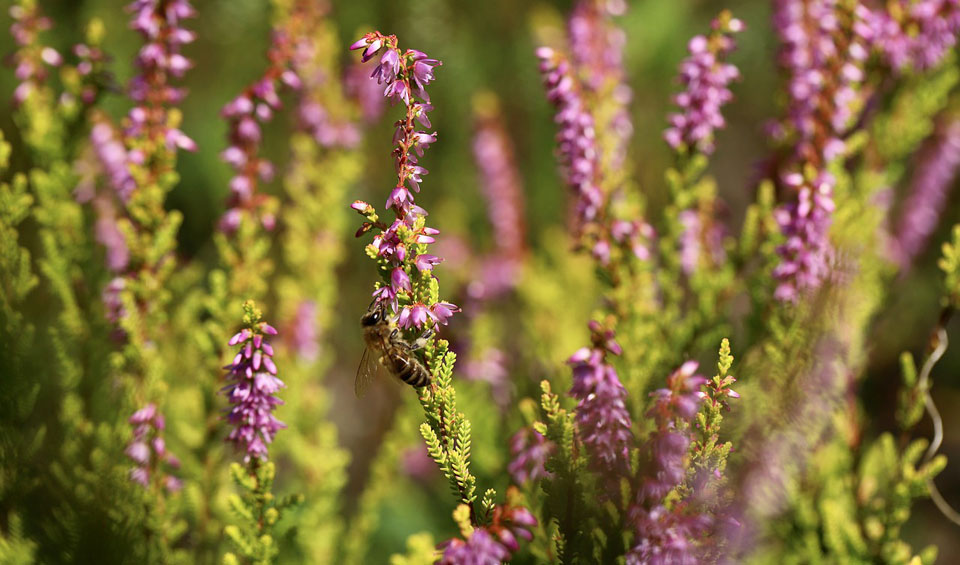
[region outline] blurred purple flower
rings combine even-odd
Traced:
[[[151,484],[151,479],[159,481],[159,484],[169,492],[179,491],[182,487],[181,481],[172,475],[164,472],[162,466],[175,469],[179,468],[179,460],[167,450],[165,442],[162,436],[165,426],[165,420],[152,402],[137,411],[128,419],[133,428],[133,436],[124,453],[135,465],[130,472],[130,479],[148,489]]]
[[[956,0],[894,0],[872,14],[871,26],[876,32],[876,44],[892,67],[899,71],[909,68],[919,71],[930,69],[939,65],[956,44],[957,36],[960,32],[960,3]]]
[[[514,482],[519,485],[523,485],[529,481],[536,482],[542,478],[552,476],[545,468],[545,464],[555,447],[553,443],[548,441],[543,435],[529,427],[525,427],[518,431],[510,440],[510,452],[513,458],[507,468]]]
[[[960,119],[954,118],[940,123],[936,132],[925,144],[917,155],[907,198],[903,205],[892,243],[891,256],[905,270],[909,268],[911,262],[923,249],[937,226],[949,193],[960,169]]]

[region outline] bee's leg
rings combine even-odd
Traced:
[[[411,345],[411,349],[414,350],[420,349],[424,347],[429,339],[434,333],[432,329],[427,329],[420,335]]]

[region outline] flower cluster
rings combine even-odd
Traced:
[[[113,188],[121,202],[127,202],[136,188],[136,182],[130,172],[128,165],[128,156],[122,140],[113,127],[106,119],[98,122],[91,128],[90,137],[91,145],[107,178],[109,186]]]
[[[921,252],[930,236],[936,228],[950,189],[960,169],[960,119],[953,118],[941,124],[934,136],[923,148],[918,155],[911,182],[909,195],[904,203],[902,213],[894,233],[895,240],[891,242],[893,259],[906,269],[911,261]]]
[[[41,13],[38,6],[33,2],[10,6],[9,13],[14,22],[9,29],[18,49],[13,57],[15,68],[15,77],[20,82],[14,91],[13,98],[14,104],[21,104],[39,84],[43,84],[49,73],[48,67],[59,67],[63,61],[62,56],[54,48],[40,45],[37,40],[38,33],[51,29],[51,21]]]
[[[284,402],[275,395],[285,385],[277,376],[277,368],[272,358],[274,351],[271,345],[266,341],[265,336],[277,335],[277,330],[265,322],[260,321],[261,314],[249,300],[244,306],[245,314],[244,319],[246,327],[229,339],[228,345],[240,347],[230,366],[226,366],[228,384],[223,389],[232,405],[227,418],[234,427],[226,438],[245,452],[244,461],[248,462],[253,458],[267,459],[268,446],[277,432],[286,426],[273,415],[273,410]]]
[[[782,301],[795,301],[801,293],[816,289],[822,283],[831,251],[828,234],[834,207],[832,196],[834,180],[826,170],[829,163],[843,155],[845,148],[843,137],[863,102],[859,89],[865,77],[863,67],[876,32],[870,27],[871,14],[862,3],[850,8],[833,0],[817,0],[810,2],[786,0],[777,4],[774,19],[775,27],[782,43],[779,60],[788,77],[789,123],[793,132],[793,156],[784,169],[780,180],[798,193],[798,201],[781,209],[778,214],[778,222],[789,241],[779,251],[783,261],[774,274],[780,282],[775,294]]]
[[[142,137],[155,142],[162,141],[168,151],[178,148],[190,151],[196,151],[196,144],[180,130],[170,124],[165,106],[177,104],[185,95],[185,90],[168,84],[168,77],[181,78],[193,64],[180,52],[182,46],[191,43],[195,38],[195,34],[181,26],[182,20],[193,17],[196,13],[188,0],[136,0],[127,7],[132,14],[131,27],[143,36],[146,42],[137,55],[137,63],[141,73],[133,78],[129,87],[129,95],[137,103],[128,114],[127,136]],[[143,164],[148,157],[138,147],[130,152],[129,159],[136,164]]]
[[[780,282],[775,291],[776,298],[782,301],[795,302],[802,293],[817,289],[829,272],[832,249],[827,238],[827,233],[835,205],[832,196],[833,178],[825,172],[811,182],[798,173],[787,174],[783,183],[796,190],[798,199],[777,209],[775,213],[776,220],[787,240],[778,250],[782,260],[775,268],[773,274]]]
[[[608,354],[619,355],[623,352],[620,346],[614,339],[614,331],[603,328],[597,321],[591,321],[589,325],[593,346],[581,348],[567,360],[573,371],[573,384],[569,394],[577,399],[576,420],[580,436],[590,455],[593,468],[599,472],[614,477],[625,475],[629,470],[629,446],[632,439],[630,416],[625,405],[626,391],[620,381],[615,368],[605,359]]]
[[[898,70],[909,68],[920,71],[937,66],[956,44],[957,36],[960,31],[960,3],[955,0],[896,0],[889,3],[890,9],[876,11],[873,15],[872,27],[876,30],[876,44],[882,51],[890,66]]]
[[[664,504],[664,498],[684,481],[687,473],[686,459],[691,441],[689,427],[705,395],[699,389],[709,381],[696,373],[699,363],[689,360],[667,378],[667,387],[653,392],[654,403],[648,414],[656,423],[657,428],[649,440],[650,459],[653,470],[645,478],[629,513],[635,532],[634,544],[627,556],[627,563],[635,564],[644,563],[698,563],[691,540],[709,525],[709,517],[696,513],[685,513],[683,503],[669,507]]]
[[[557,107],[555,120],[559,125],[557,136],[558,158],[568,185],[574,190],[575,196],[573,229],[576,237],[601,265],[609,266],[615,249],[620,249],[643,261],[649,257],[648,241],[654,237],[653,228],[643,220],[606,218],[608,199],[600,185],[600,155],[596,137],[594,116],[589,110],[583,97],[581,84],[574,75],[572,66],[565,56],[548,47],[541,47],[537,51],[549,101]]]
[[[548,47],[541,47],[536,52],[547,91],[548,100],[557,107],[556,121],[559,125],[557,136],[558,158],[564,171],[566,183],[574,189],[576,201],[574,208],[576,232],[582,233],[588,224],[596,221],[601,214],[605,199],[598,182],[599,168],[599,151],[596,144],[593,115],[588,111],[580,91],[579,81],[575,78],[570,61],[563,55]]]
[[[659,501],[683,481],[686,472],[684,462],[691,441],[687,428],[698,411],[703,395],[700,391],[700,387],[708,382],[707,378],[696,374],[698,363],[694,361],[687,361],[667,378],[667,387],[651,393],[654,401],[648,416],[654,419],[658,427],[650,443],[651,458],[655,472],[647,477],[640,492],[643,498],[649,501]]]
[[[733,98],[728,85],[740,76],[736,66],[725,61],[735,47],[733,35],[742,31],[745,25],[726,11],[711,23],[713,31],[709,37],[698,35],[692,38],[688,44],[689,56],[681,65],[679,78],[684,90],[673,99],[680,110],[669,116],[670,127],[664,132],[664,137],[670,146],[677,150],[689,149],[710,155],[714,149],[714,131],[726,125],[720,108]]]
[[[703,218],[698,210],[688,209],[679,213],[678,219],[683,228],[679,241],[680,266],[684,273],[689,276],[700,267],[701,261],[705,256],[712,264],[722,264],[726,257],[723,245],[724,232],[723,226],[715,222],[710,222],[706,226]]]
[[[581,0],[574,7],[567,24],[570,55],[577,73],[582,78],[584,88],[591,93],[594,102],[605,107],[604,115],[609,115],[609,120],[595,124],[597,129],[608,133],[610,144],[605,145],[608,172],[618,171],[625,161],[628,143],[633,131],[628,105],[632,98],[632,92],[626,81],[626,74],[623,67],[623,53],[626,42],[626,33],[611,22],[611,16],[622,15],[626,10],[626,3],[621,1]]]
[[[522,505],[507,504],[495,506],[489,527],[475,529],[467,536],[465,541],[458,538],[451,539],[440,546],[444,551],[437,563],[441,565],[496,565],[509,560],[512,554],[519,550],[518,537],[529,541],[533,539],[531,528],[536,527],[538,522],[531,512]],[[508,499],[514,498],[517,494],[511,489],[507,494]]]
[[[221,154],[221,159],[233,168],[234,175],[229,184],[230,192],[228,208],[220,222],[220,230],[229,233],[235,231],[241,222],[244,211],[253,212],[261,206],[268,197],[256,194],[258,179],[268,183],[274,176],[274,168],[270,161],[258,155],[262,135],[261,124],[271,120],[275,111],[281,106],[279,91],[282,86],[295,89],[301,86],[300,79],[290,67],[293,47],[285,34],[275,30],[268,54],[269,66],[265,74],[222,108],[221,115],[228,123],[229,146]],[[259,218],[265,229],[272,230],[275,224],[275,216],[268,211]]]
[[[550,442],[540,433],[526,426],[518,431],[510,440],[510,452],[513,458],[507,467],[508,471],[516,484],[523,484],[529,481],[535,481],[551,475],[545,468],[546,462],[554,448],[554,444]]]
[[[179,490],[183,487],[181,481],[172,475],[164,473],[161,467],[162,463],[173,469],[179,468],[180,464],[178,459],[167,450],[165,442],[162,436],[165,426],[165,420],[154,403],[149,403],[143,408],[137,411],[129,418],[129,422],[134,428],[132,441],[126,448],[125,453],[136,465],[131,471],[130,475],[132,480],[146,488],[151,485],[151,478],[158,481],[167,491],[174,492]]]
[[[435,294],[436,282],[431,269],[443,259],[426,252],[428,244],[434,243],[438,230],[425,226],[426,211],[414,203],[414,192],[419,192],[422,176],[429,172],[419,164],[419,159],[437,138],[437,134],[417,129],[417,123],[426,128],[432,127],[427,114],[432,108],[425,87],[434,80],[433,70],[442,63],[419,51],[409,49],[403,53],[398,49],[396,36],[385,36],[378,32],[371,32],[350,46],[352,50],[362,49],[362,61],[366,62],[379,55],[379,62],[372,75],[385,88],[383,94],[394,103],[402,102],[406,109],[406,116],[395,123],[394,148],[397,181],[384,206],[394,211],[395,220],[389,225],[380,221],[373,206],[363,201],[355,201],[351,207],[367,219],[357,232],[358,236],[374,228],[379,230],[367,250],[370,256],[377,259],[386,282],[374,291],[375,300],[389,304],[393,312],[398,312],[397,324],[403,328],[421,328],[443,324],[459,309],[456,305],[438,300]]]

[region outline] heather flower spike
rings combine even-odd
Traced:
[[[741,21],[731,16],[729,12],[723,12],[712,24],[712,33],[708,36],[698,35],[691,39],[688,45],[689,57],[681,64],[679,80],[685,89],[673,98],[679,110],[669,116],[670,127],[664,132],[664,137],[671,147],[679,151],[693,150],[710,155],[714,149],[714,131],[725,126],[725,121],[721,112],[722,107],[733,98],[728,84],[739,77],[739,70],[725,60],[735,47],[733,35],[742,31],[745,27]]]
[[[439,231],[425,225],[426,211],[415,204],[415,195],[428,171],[418,161],[437,139],[437,133],[417,129],[417,124],[431,127],[426,113],[432,110],[425,88],[434,80],[434,72],[441,62],[415,50],[399,51],[396,36],[386,36],[372,31],[350,46],[354,50],[362,49],[364,63],[379,55],[378,63],[370,79],[384,86],[383,95],[395,103],[402,102],[406,110],[405,117],[395,123],[394,154],[397,181],[384,206],[394,212],[394,219],[390,225],[381,221],[373,206],[365,202],[356,201],[350,206],[366,219],[357,233],[357,237],[375,229],[373,242],[367,250],[377,262],[384,280],[373,293],[375,299],[388,304],[397,317],[398,326],[414,330],[445,325],[459,307],[449,302],[440,301],[429,289],[436,281],[432,273],[433,267],[442,261],[441,257],[427,252]]]
[[[170,492],[177,492],[183,487],[180,479],[168,473],[167,469],[179,469],[180,461],[167,449],[163,436],[165,421],[155,404],[150,403],[134,413],[129,419],[129,423],[133,428],[133,436],[125,451],[126,455],[135,465],[130,474],[130,479],[148,489],[157,485]]]
[[[244,328],[229,339],[229,345],[237,347],[237,352],[231,364],[226,366],[228,384],[222,389],[231,405],[227,418],[232,427],[227,439],[243,452],[245,462],[255,459],[267,460],[269,446],[278,431],[287,426],[273,415],[274,410],[284,402],[276,395],[285,385],[277,376],[277,368],[273,360],[274,349],[267,340],[268,336],[277,336],[277,330],[261,320],[261,312],[251,300],[244,303]]]

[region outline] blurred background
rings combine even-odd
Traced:
[[[564,224],[567,195],[554,163],[552,111],[544,97],[534,52],[541,28],[562,24],[572,4],[565,1],[487,0],[480,2],[429,0],[333,0],[332,16],[340,34],[344,67],[359,58],[345,48],[364,32],[376,29],[400,36],[401,46],[419,49],[444,62],[430,91],[436,111],[430,116],[440,139],[421,163],[431,171],[419,200],[445,237],[460,235],[482,247],[490,242],[489,226],[471,150],[473,94],[486,89],[499,98],[524,183],[528,245],[539,250]],[[634,95],[631,110],[635,130],[631,149],[638,180],[654,212],[664,198],[663,174],[672,157],[661,137],[675,84],[674,75],[691,36],[705,31],[720,9],[729,9],[748,25],[732,58],[743,78],[732,87],[736,98],[725,112],[729,127],[719,133],[711,169],[726,205],[723,220],[736,233],[754,193],[756,163],[767,154],[763,122],[778,115],[776,41],[769,28],[770,4],[760,0],[725,2],[681,0],[668,1],[633,2],[619,22],[627,33],[626,68]],[[183,258],[215,263],[216,255],[211,236],[224,209],[230,170],[216,155],[226,146],[226,124],[218,115],[220,108],[263,71],[272,15],[267,0],[195,0],[198,16],[187,25],[198,32],[198,40],[184,49],[195,65],[184,81],[190,92],[182,106],[185,132],[197,142],[202,151],[181,154],[178,169],[182,179],[168,199],[168,206],[184,212],[179,251]],[[899,375],[898,354],[907,349],[919,357],[939,311],[940,274],[935,265],[939,244],[960,216],[956,192],[945,209],[934,242],[908,275],[898,279],[873,327],[871,365],[860,385],[869,435],[893,429]],[[353,380],[360,354],[359,333],[340,332],[326,337],[324,355],[335,355],[336,363],[326,380],[335,395],[332,416],[339,426],[340,441],[352,456],[344,509],[349,514],[366,480],[370,460],[399,400],[397,390],[381,390],[360,402],[353,395]],[[134,73],[130,63],[140,40],[128,27],[127,0],[53,0],[40,3],[55,23],[53,45],[62,50],[81,40],[84,23],[97,16],[108,29],[103,49],[114,57],[111,67],[121,85]],[[371,562],[382,562],[391,552],[400,551],[409,533],[430,529],[441,539],[454,531],[448,514],[426,510],[447,495],[445,485],[435,479],[390,496],[372,544]],[[956,343],[933,372],[934,396],[944,417],[945,443],[942,450],[952,462],[936,481],[948,501],[960,505],[960,324],[949,328]],[[389,108],[379,124],[365,134],[365,177],[353,196],[380,205],[392,182],[391,124],[398,110]],[[347,258],[341,269],[340,317],[353,323],[366,308],[373,272],[361,249],[367,240],[354,240],[347,234]],[[928,500],[917,503],[907,539],[917,547],[937,542],[944,563],[960,553],[960,536]],[[273,121],[265,136],[264,151],[279,167],[284,164],[289,115]],[[105,107],[116,119],[125,113],[130,103],[118,93],[108,98]],[[7,138],[16,140],[8,103],[0,104],[0,124]],[[8,99],[15,85],[11,69],[0,73],[0,98]],[[13,170],[24,168],[22,149],[14,142]],[[13,44],[6,33],[0,35],[0,53],[10,53]],[[455,256],[437,272],[457,268]],[[11,21],[3,9],[0,24],[6,30]],[[930,421],[923,421],[921,432],[930,433]]]

